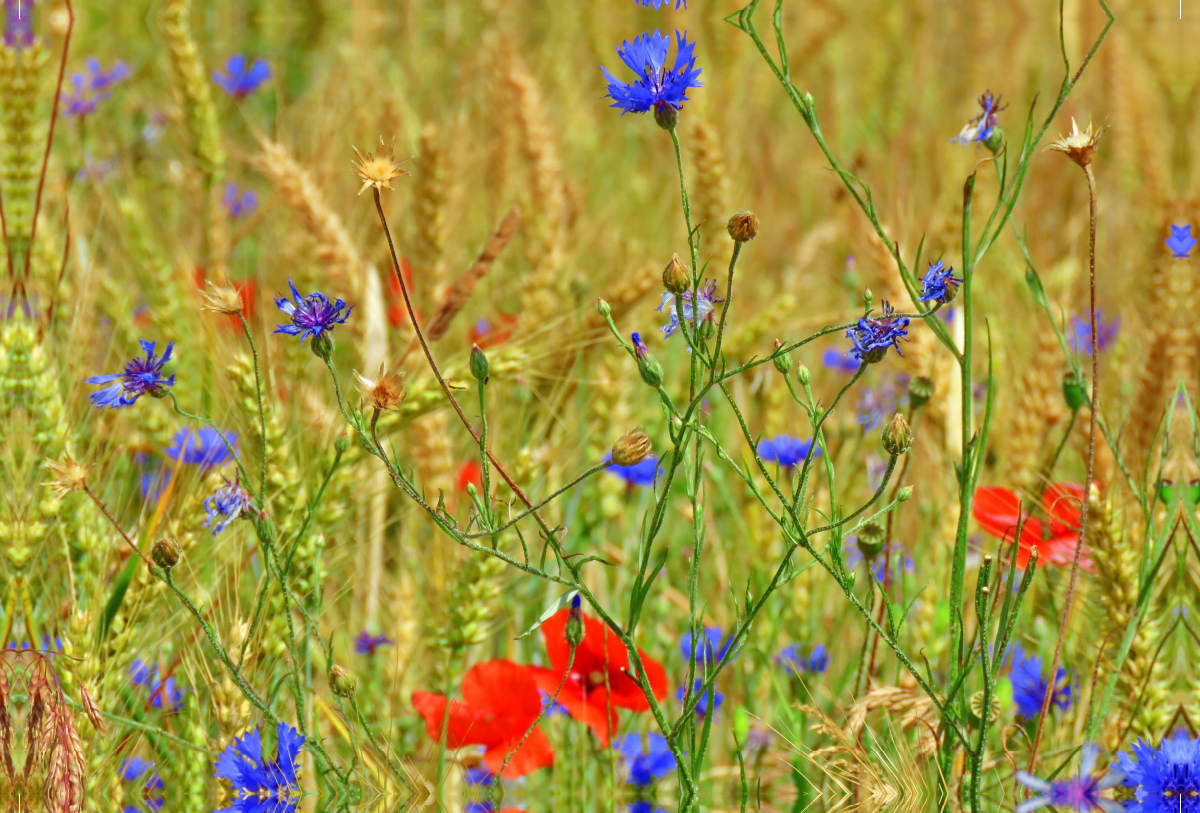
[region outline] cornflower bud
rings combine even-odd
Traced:
[[[779,353],[773,357],[772,361],[777,371],[784,375],[788,374],[792,368],[793,360],[789,352]],[[777,351],[783,347],[783,342],[777,338],[774,345]]]
[[[913,441],[912,431],[902,414],[896,413],[893,419],[885,428],[882,434],[882,443],[885,450],[890,455],[896,456],[906,453],[911,446]]]
[[[469,364],[470,372],[475,379],[486,384],[489,377],[489,363],[483,351],[475,344],[472,348],[470,355]]]
[[[680,295],[689,289],[691,282],[691,276],[686,267],[682,262],[677,254],[673,254],[672,258],[665,268],[662,274],[663,285],[666,290],[675,295]]]
[[[757,217],[754,213],[746,211],[737,211],[730,219],[727,224],[727,230],[731,238],[738,243],[744,243],[754,239],[759,231],[759,222]]]
[[[918,376],[911,379],[909,383],[908,390],[909,404],[915,410],[925,405],[931,398],[935,391],[935,383],[931,378],[924,376]]]
[[[866,522],[859,530],[856,540],[857,547],[865,559],[871,560],[882,552],[886,542],[886,531],[878,522]]]
[[[631,336],[634,346],[638,364],[639,373],[646,384],[656,389],[661,386],[663,379],[663,370],[659,363],[649,352],[638,333],[633,333]]]
[[[864,289],[863,298],[864,306],[867,313],[871,311],[874,299],[873,294],[869,288]]]
[[[357,679],[355,675],[340,665],[334,665],[331,670],[330,675],[330,685],[333,692],[336,696],[344,698],[352,694],[355,690],[357,686]]]
[[[620,437],[612,448],[612,462],[620,466],[631,466],[639,463],[649,456],[651,449],[651,442],[647,435],[639,429],[635,429]]]
[[[580,645],[584,637],[585,633],[582,616],[582,602],[581,597],[577,592],[572,599],[565,629],[565,638],[570,647],[576,647]]]
[[[811,373],[808,367],[802,363],[800,363],[797,372],[797,378],[803,387],[811,383]]]
[[[159,567],[169,570],[177,564],[181,557],[181,551],[177,542],[168,536],[155,541],[151,549],[151,560]]]
[[[611,316],[611,307],[607,301],[601,298],[598,298],[597,303],[597,311],[602,317],[607,318]]]
[[[914,487],[910,485],[901,488],[897,495],[897,500],[900,502],[907,502],[912,498],[914,491]]]
[[[335,450],[340,453],[345,453],[349,447],[349,440],[346,433],[341,433],[335,440]]]
[[[270,518],[264,515],[256,524],[257,535],[261,541],[268,543],[274,542],[277,536],[276,526]]]

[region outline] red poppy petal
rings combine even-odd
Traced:
[[[606,699],[603,688],[590,693],[585,697],[579,684],[568,681],[557,696],[557,702],[565,707],[572,718],[588,726],[596,736],[602,746],[607,747],[611,732],[615,732],[617,723],[616,704],[612,704],[614,708],[609,714],[609,704]],[[562,676],[549,669],[539,668],[531,668],[531,672],[540,690],[552,696],[562,683]]]
[[[1070,483],[1055,483],[1046,488],[1042,496],[1042,504],[1051,521],[1051,534],[1055,536],[1078,531],[1081,520],[1082,505],[1085,493],[1081,485]]]
[[[508,742],[487,749],[484,754],[484,761],[490,771],[505,778],[517,778],[528,774],[537,769],[554,766],[554,753],[543,731],[537,727],[530,732],[528,737],[511,758],[501,774],[500,770],[510,749],[515,748],[525,734],[524,729]]]
[[[474,711],[493,716],[500,722],[527,729],[540,712],[541,702],[537,684],[528,667],[506,660],[499,659],[477,664],[470,669],[464,677],[462,688],[463,697]]]
[[[509,725],[499,725],[497,720],[478,713],[460,701],[451,701],[449,717],[445,721],[447,734],[446,743],[448,748],[457,748],[474,744],[489,746],[507,740]],[[441,734],[446,711],[446,700],[444,696],[422,692],[413,692],[413,705],[425,722],[428,736],[436,742],[441,740]]]

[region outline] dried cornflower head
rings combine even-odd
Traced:
[[[220,285],[207,281],[205,290],[201,292],[204,303],[202,310],[213,312],[225,315],[236,315],[242,313],[244,309],[244,303],[241,292],[230,284]]]
[[[743,211],[738,211],[728,220],[727,230],[731,238],[738,243],[743,243],[754,239],[759,231],[759,220],[753,212]]]
[[[360,390],[364,396],[367,405],[382,412],[391,409],[404,400],[406,394],[403,388],[403,375],[385,369],[385,365],[381,364],[375,380],[370,379],[355,371],[355,375],[360,383]]]
[[[1085,131],[1080,132],[1074,119],[1072,117],[1072,130],[1070,134],[1050,144],[1046,149],[1063,152],[1080,167],[1087,167],[1092,162],[1097,142],[1103,133],[1104,127],[1094,130],[1090,121]]]
[[[408,173],[397,165],[393,156],[393,145],[385,145],[381,135],[378,155],[367,152],[365,156],[355,147],[351,146],[356,156],[355,166],[358,176],[364,181],[359,193],[360,195],[369,188],[373,187],[378,190],[387,189],[392,190],[391,179]]]
[[[60,498],[71,492],[84,488],[88,472],[88,468],[74,459],[72,453],[68,450],[61,461],[47,461],[46,465],[53,475],[54,479],[43,484],[51,489],[55,496]]]
[[[651,452],[651,443],[647,435],[639,429],[635,429],[620,437],[612,449],[612,462],[619,466],[632,466],[638,464],[648,457]]]

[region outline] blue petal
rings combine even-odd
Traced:
[[[297,778],[297,757],[305,739],[298,731],[285,723],[281,721],[278,728],[278,759],[279,765],[285,776],[289,785],[295,785]]]

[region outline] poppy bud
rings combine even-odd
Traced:
[[[777,371],[786,376],[791,369],[793,362],[791,354],[785,351],[774,356],[772,360]],[[776,338],[774,347],[778,350],[783,347],[782,341]]]
[[[673,254],[672,258],[663,271],[662,278],[663,285],[666,290],[675,295],[683,294],[691,286],[691,276],[677,254]]]
[[[811,371],[802,363],[800,363],[797,372],[797,378],[803,387],[811,383]]]
[[[924,376],[918,376],[911,379],[909,383],[908,390],[909,404],[915,410],[926,404],[931,398],[935,391],[935,384],[931,378]]]
[[[611,459],[614,464],[621,466],[630,466],[638,464],[648,457],[651,451],[651,443],[647,435],[639,429],[635,429],[622,436],[613,446]]]
[[[168,536],[155,541],[151,549],[151,558],[154,563],[165,570],[169,570],[177,564],[181,557],[181,551],[177,542]]]
[[[335,450],[340,453],[345,453],[349,447],[349,440],[346,433],[341,433],[335,440]]]
[[[912,444],[913,438],[911,429],[901,414],[896,413],[893,419],[885,428],[882,435],[882,443],[885,450],[889,455],[896,456],[906,453]]]
[[[585,632],[582,617],[582,603],[580,595],[576,593],[571,602],[570,609],[565,629],[565,637],[569,646],[578,647],[584,638]]]
[[[865,559],[871,560],[881,553],[886,543],[885,529],[877,522],[868,522],[859,529],[856,541],[857,547]]]
[[[730,219],[727,224],[727,230],[731,238],[738,243],[748,242],[756,237],[759,230],[759,221],[754,213],[746,211],[737,211]]]
[[[602,317],[607,318],[611,316],[611,306],[603,298],[598,298],[597,303],[597,311]]]
[[[633,342],[637,359],[639,373],[646,384],[656,389],[661,386],[663,379],[663,371],[661,366],[653,356],[649,354],[648,350],[637,333],[633,333],[631,337]]]
[[[677,125],[679,112],[676,108],[671,105],[664,102],[657,102],[654,107],[654,121],[663,129],[669,131],[673,131]]]
[[[1087,404],[1087,396],[1083,379],[1077,376],[1073,372],[1068,372],[1063,379],[1063,392],[1064,398],[1069,408],[1074,412],[1076,412]]]
[[[472,348],[469,361],[469,368],[472,375],[476,380],[486,384],[489,377],[489,363],[483,351],[475,344]]]
[[[350,671],[339,665],[334,665],[331,670],[330,675],[330,685],[333,692],[336,696],[344,698],[349,696],[355,691],[357,684],[357,678]]]
[[[311,348],[313,353],[322,359],[327,360],[331,357],[334,346],[332,338],[326,331],[313,337],[311,344]]]

